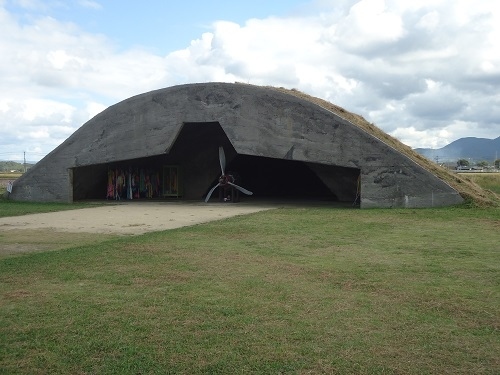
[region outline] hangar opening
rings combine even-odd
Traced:
[[[97,164],[70,169],[70,181],[72,181],[72,187],[73,201],[84,200],[121,199],[157,198],[161,198],[163,191],[162,177],[163,173],[162,170],[165,163],[165,157],[161,155],[159,156],[133,159],[110,163]],[[127,194],[132,193],[131,198]]]
[[[358,199],[358,179],[360,171],[356,169],[310,163],[294,160],[279,159],[246,155],[236,155],[227,165],[227,173],[234,174],[237,178],[235,183],[255,193],[250,197],[244,199],[256,199],[260,198],[271,199],[300,200],[310,200],[354,202]],[[217,183],[217,179],[211,182],[213,186]]]
[[[292,160],[237,154],[226,134],[218,122],[199,122],[195,123],[184,123],[170,149],[166,149],[164,154],[147,157],[73,168],[71,173],[73,200],[98,199],[171,199],[203,200],[212,186],[216,185],[221,174],[218,150],[220,146],[224,148],[227,160],[226,173],[234,174],[237,178],[235,183],[253,192],[253,196],[244,196],[245,200],[260,199],[313,200],[351,202],[359,204],[359,169]],[[212,201],[220,198],[217,189],[212,196]]]

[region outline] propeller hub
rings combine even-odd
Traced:
[[[228,174],[223,174],[219,179],[219,185],[223,187],[229,185],[230,183],[234,183],[235,180],[233,176]]]

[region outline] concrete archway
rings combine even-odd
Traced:
[[[443,181],[370,133],[316,103],[270,88],[241,84],[205,83],[176,86],[135,96],[110,107],[89,121],[15,183],[11,198],[19,200],[62,201],[99,197],[105,192],[106,171],[110,168],[140,168],[146,164],[160,170],[167,165],[174,165],[182,171],[183,185],[182,199],[201,199],[220,172],[217,149],[221,145],[227,150],[229,166],[240,173],[248,187],[256,190],[256,195],[326,198],[341,201],[356,201],[362,207],[424,207],[457,204],[463,201],[458,192]]]

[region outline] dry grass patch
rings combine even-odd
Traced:
[[[460,175],[464,178],[476,183],[485,189],[487,189],[499,195],[500,195],[500,173],[461,173]]]
[[[100,234],[86,233],[72,233],[58,232],[54,230],[26,230],[6,230],[0,231],[0,257],[16,255],[35,252],[54,250],[60,250],[77,245],[90,245],[96,243],[100,243],[108,239],[115,238],[116,236]]]

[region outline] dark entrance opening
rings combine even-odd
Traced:
[[[120,195],[122,199],[127,199],[126,188],[128,183],[127,179],[128,173],[135,173],[140,174],[141,169],[153,183],[153,176],[157,176],[161,181],[164,165],[168,164],[164,155],[150,157],[133,159],[103,164],[97,164],[75,168],[73,170],[73,201],[94,199],[95,200],[108,199],[114,199],[108,196],[109,172],[121,171],[123,175],[125,185]]]
[[[228,171],[233,172],[239,177],[237,183],[254,193],[255,198],[269,198],[302,199],[306,198],[313,199],[338,200],[337,196],[329,189],[305,163],[298,161],[277,159],[244,155],[238,155],[227,167]]]
[[[237,179],[235,183],[253,192],[253,196],[240,195],[244,200],[261,199],[290,200],[299,200],[303,201],[312,200],[350,202],[355,203],[357,196],[357,181],[360,171],[356,169],[291,160],[252,156],[248,155],[236,155],[233,159],[227,161],[226,173],[234,175]],[[215,191],[212,200],[218,199],[219,195]],[[212,186],[218,183],[218,177],[212,181]],[[210,187],[207,187],[206,194]]]
[[[98,199],[106,199],[109,170],[118,170],[132,171],[142,169],[157,174],[161,185],[158,190],[164,193],[153,198],[170,199],[172,195],[164,194],[167,189],[165,185],[169,180],[165,173],[173,166],[179,170],[179,184],[182,188],[182,194],[175,195],[175,199],[203,200],[210,189],[217,183],[221,173],[218,157],[218,147],[223,146],[226,156],[226,173],[233,173],[238,177],[237,184],[253,192],[252,196],[240,195],[242,200],[268,199],[285,200],[320,200],[358,203],[360,169],[285,159],[281,159],[238,154],[224,131],[218,122],[207,122],[203,123],[184,123],[171,147],[163,154],[154,156],[79,167],[73,169],[73,200]],[[212,200],[217,200],[219,196],[216,190],[212,196]]]

